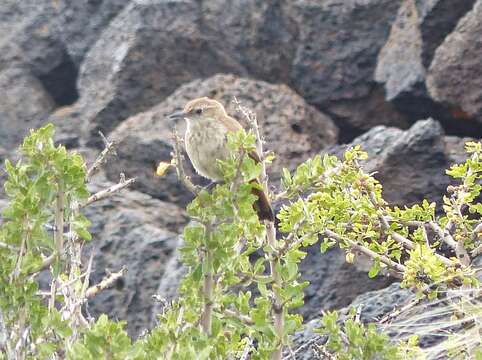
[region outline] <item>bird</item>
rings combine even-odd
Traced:
[[[218,182],[223,180],[223,175],[218,165],[216,160],[224,160],[228,159],[231,150],[227,147],[227,137],[228,133],[243,130],[243,128],[237,120],[228,115],[223,105],[216,100],[206,97],[200,97],[187,102],[182,111],[175,112],[168,117],[171,119],[176,120],[184,118],[187,124],[184,139],[186,152],[194,168],[198,174],[214,182]],[[253,205],[258,215],[259,220],[274,221],[274,214],[268,198],[264,191],[262,190],[258,179],[251,179],[252,188],[252,192],[257,198]],[[260,156],[255,150],[248,154],[256,163],[260,162]]]

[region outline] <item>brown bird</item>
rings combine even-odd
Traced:
[[[243,129],[237,120],[229,116],[222,104],[215,100],[205,97],[201,97],[193,100],[187,103],[182,111],[170,115],[170,119],[178,119],[183,118],[187,121],[187,126],[185,134],[185,143],[186,151],[194,167],[198,174],[213,181],[219,181],[224,179],[216,161],[217,160],[227,160],[230,151],[227,146],[227,134],[230,132],[236,132]],[[260,220],[265,220],[274,221],[274,215],[269,201],[265,193],[258,186],[254,186],[251,192],[259,198],[254,202],[254,207]],[[248,155],[257,162],[260,162],[260,157],[255,151]],[[259,185],[258,179],[253,179],[250,183]]]

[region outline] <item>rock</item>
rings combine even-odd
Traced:
[[[90,144],[98,144],[97,130],[110,131],[124,119],[148,108],[161,101],[183,83],[219,73],[232,73],[242,77],[251,76],[261,80],[288,83],[312,104],[333,114],[346,130],[347,138],[353,138],[353,131],[358,133],[374,124],[387,124],[408,127],[406,120],[391,104],[386,104],[382,93],[373,81],[377,53],[386,40],[391,23],[401,0],[372,0],[364,2],[332,0],[321,3],[301,1],[288,2],[251,0],[219,2],[169,1],[147,0],[130,2],[110,23],[86,56],[81,68],[79,83],[81,98],[77,105],[88,134]]]
[[[42,75],[48,73],[59,64],[62,53],[62,44],[56,35],[58,28],[55,18],[55,10],[50,0],[40,0],[36,3],[11,0],[6,0],[0,11],[0,40],[1,58],[3,63],[9,60],[21,59],[27,63],[35,75]]]
[[[454,136],[445,136],[445,150],[448,161],[450,165],[455,164],[459,164],[463,163],[467,160],[468,156],[465,150],[465,144],[470,141],[477,141],[477,139],[465,137],[466,138],[462,138]]]
[[[395,21],[391,29],[390,36],[378,56],[378,61],[375,73],[375,80],[384,84],[387,100],[394,102],[397,107],[412,118],[423,118],[431,115],[441,119],[442,116],[449,117],[449,113],[429,97],[425,85],[426,69],[431,63],[435,50],[455,26],[460,18],[471,9],[475,0],[464,0],[456,2],[449,0],[436,0],[422,1],[410,0],[402,3]]]
[[[321,311],[326,310],[338,309],[348,305],[359,295],[369,291],[384,288],[393,282],[394,278],[381,276],[371,279],[368,276],[368,270],[360,270],[357,266],[347,263],[345,259],[345,252],[337,248],[330,249],[324,254],[320,254],[320,249],[319,244],[309,248],[307,257],[303,260],[300,266],[301,279],[310,281],[310,284],[305,290],[305,305],[299,310],[305,320],[310,320],[321,316]]]
[[[325,151],[341,157],[343,153],[349,146],[359,144],[363,150],[368,151],[369,157],[363,164],[364,170],[369,173],[376,172],[374,176],[380,181],[383,187],[383,196],[391,205],[408,205],[420,202],[425,198],[431,201],[437,201],[440,205],[442,196],[450,182],[450,178],[445,175],[445,171],[453,160],[454,155],[447,155],[446,142],[443,130],[439,123],[431,119],[417,121],[410,129],[404,131],[396,128],[389,128],[382,126],[375,127],[363,135],[353,140],[352,144],[345,146],[339,146]]]
[[[181,262],[179,249],[182,244],[182,237],[179,237],[177,246],[166,265],[164,273],[160,280],[156,295],[160,296],[164,300],[168,302],[175,300],[178,296],[178,290],[183,278],[187,273],[187,268]],[[156,303],[152,310],[152,318],[151,327],[155,326],[158,314],[162,312],[162,303]]]
[[[153,174],[158,161],[170,161],[171,144],[170,131],[172,124],[168,124],[167,115],[181,108],[188,100],[202,96],[208,96],[217,99],[226,106],[228,113],[239,119],[248,128],[242,115],[236,112],[236,106],[232,101],[234,97],[257,114],[262,134],[266,140],[266,149],[275,151],[277,157],[270,168],[270,173],[275,180],[282,167],[292,168],[308,157],[315,154],[325,147],[335,143],[337,138],[337,129],[329,118],[304,102],[301,98],[285,85],[273,85],[265,82],[241,78],[231,75],[217,75],[206,80],[196,80],[181,87],[163,102],[148,111],[132,117],[121,124],[112,134],[112,138],[118,141],[118,160],[107,165],[107,173],[110,179],[117,179],[119,171],[125,171],[128,176],[138,176],[137,188],[153,196],[165,200],[185,204],[190,198],[177,179],[173,171],[162,178],[156,178]]]
[[[456,121],[460,123],[477,121],[482,124],[482,89],[480,85],[482,81],[481,63],[482,53],[482,11],[482,0],[477,0],[472,10],[461,19],[454,30],[437,49],[433,60],[428,72],[427,85],[430,94],[434,100],[447,105],[452,109],[452,114]]]
[[[225,54],[224,50],[210,44],[210,36],[202,33],[200,27],[203,20],[198,3],[194,1],[167,1],[147,0],[145,1],[133,1],[112,21],[86,56],[81,68],[79,83],[81,98],[78,105],[89,134],[96,136],[98,128],[107,133],[129,116],[147,109],[162,100],[180,85],[196,78],[209,76],[219,72],[246,73],[242,66]],[[89,139],[92,144],[98,143],[99,138]]]
[[[73,103],[77,98],[77,92],[75,84],[77,76],[77,69],[69,55],[59,35],[62,31],[59,24],[54,2],[47,0],[40,0],[34,3],[26,1],[19,2],[12,0],[7,0],[0,10],[0,34],[0,69],[13,64],[21,64],[25,69],[39,80],[56,104],[61,105]]]
[[[74,64],[78,67],[83,59],[86,53],[99,37],[104,29],[125,6],[129,4],[130,0],[106,0],[84,1],[69,0],[67,1],[59,1],[56,5],[56,11],[59,22],[59,26],[62,30],[60,36]]]
[[[0,132],[0,144],[9,152],[16,148],[22,141],[24,136],[28,134],[28,129],[39,127],[46,121],[49,114],[54,108],[55,104],[38,79],[31,75],[24,67],[15,66],[0,69],[0,89],[4,89],[1,97],[0,95],[0,117],[1,121]]]
[[[389,313],[396,308],[400,307],[413,297],[412,293],[405,289],[401,289],[399,283],[393,283],[392,285],[380,290],[370,291],[356,297],[350,305],[345,308],[338,311],[340,321],[344,321],[349,313],[351,307],[357,308],[361,305],[361,313],[360,320],[365,324],[376,321]],[[311,347],[305,345],[310,344],[324,343],[323,338],[314,331],[322,325],[319,319],[313,319],[305,324],[302,329],[293,336],[293,343],[292,348],[296,355],[296,359],[306,360],[318,358]]]
[[[201,10],[203,17],[202,31],[210,36],[210,41],[212,45],[234,59],[246,69],[250,76],[262,80],[278,83],[289,83],[291,67],[297,45],[297,25],[290,16],[289,7],[284,6],[286,2],[275,0],[229,0],[227,1],[202,1]]]
[[[386,101],[383,91],[380,87],[375,86],[367,97],[362,100],[339,101],[331,103],[327,111],[333,118],[336,124],[340,129],[339,139],[341,143],[349,142],[374,126],[379,125],[393,126],[404,129],[410,127],[410,120],[404,115],[400,114],[394,105]]]
[[[397,0],[368,0],[364,1],[346,0],[313,1],[297,0],[288,2],[286,12],[297,25],[299,33],[296,52],[291,73],[291,81],[294,87],[308,102],[334,116],[339,126],[353,133],[353,128],[365,130],[376,124],[384,123],[399,126],[407,125],[404,119],[379,96],[373,78],[378,53],[388,37],[390,27],[401,1]],[[378,104],[366,109],[366,102]],[[372,116],[376,107],[376,116]]]
[[[184,211],[172,204],[161,202],[137,191],[127,190],[107,200],[101,201],[86,209],[85,214],[92,222],[91,232],[94,238],[83,253],[87,258],[92,250],[94,252],[93,271],[91,278],[91,284],[100,282],[108,270],[115,272],[125,265],[129,268],[127,275],[116,283],[115,287],[103,291],[89,302],[89,312],[96,317],[102,313],[107,313],[110,318],[128,320],[127,330],[131,335],[136,336],[151,323],[152,308],[155,304],[151,296],[156,293],[160,280],[164,273],[167,262],[177,245],[177,233],[186,222]],[[97,179],[91,191],[103,189],[114,184]]]

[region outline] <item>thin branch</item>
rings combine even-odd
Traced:
[[[178,133],[177,134],[177,129],[174,129],[172,136],[174,143],[174,151],[173,158],[175,162],[175,166],[178,178],[189,191],[196,196],[200,192],[201,188],[193,184],[188,176],[186,175],[183,164],[183,157],[181,149],[181,139]]]
[[[397,232],[391,230],[387,218],[380,211],[384,212],[381,206],[376,199],[374,192],[366,189],[370,200],[376,211],[382,227],[382,229],[386,231],[394,240],[403,245],[406,249],[412,250],[415,248],[415,244],[410,240]],[[452,266],[455,264],[451,260],[437,253],[434,253],[437,258],[447,266]]]
[[[90,205],[95,202],[102,200],[109,197],[118,192],[119,192],[132,184],[136,181],[136,178],[132,178],[125,180],[121,178],[120,182],[106,189],[100,191],[92,195],[83,203],[78,205],[77,209],[73,209],[76,210],[86,207]]]
[[[87,171],[86,178],[88,183],[92,177],[95,173],[97,173],[100,168],[106,161],[108,155],[111,154],[115,155],[115,148],[117,144],[115,141],[110,141],[105,137],[103,133],[99,131],[99,133],[104,142],[105,146],[103,150],[96,159],[93,164]]]
[[[249,354],[253,343],[253,339],[250,337],[249,337],[242,354],[239,360],[249,360]]]
[[[269,199],[268,179],[264,157],[263,142],[260,133],[256,115],[240,104],[236,98],[233,99],[238,109],[246,118],[255,134],[257,152],[260,158],[261,170],[261,184],[266,195]],[[282,301],[275,288],[272,288],[276,298],[273,305],[274,319],[274,329],[279,341],[278,347],[271,355],[271,360],[280,360],[282,357],[282,352],[283,348],[282,341],[284,334],[284,307]],[[273,221],[265,221],[267,244],[270,245],[273,250],[277,248],[276,229]],[[272,259],[269,260],[270,266],[270,272],[274,282],[273,286],[281,289],[283,285],[281,277],[276,268],[276,260]]]
[[[213,309],[213,305],[214,281],[212,269],[212,255],[210,250],[207,250],[205,256],[204,261],[206,272],[204,275],[203,287],[204,305],[203,312],[201,316],[201,325],[204,333],[210,335],[211,335],[212,315]],[[211,231],[209,226],[206,226],[206,238],[210,240],[211,238]]]
[[[431,221],[427,223],[432,229],[432,230],[436,232],[440,239],[445,242],[448,246],[454,250],[456,249],[457,245],[457,244],[453,238],[449,231],[444,232],[440,226],[435,222]]]
[[[482,244],[480,244],[477,248],[473,249],[471,253],[472,258],[474,258],[482,254]]]
[[[2,242],[0,242],[0,248],[10,250],[16,252],[17,252],[21,249],[15,246],[11,245],[10,245],[6,243]]]
[[[57,258],[57,254],[58,255],[56,252],[43,259],[42,263],[36,268],[29,272],[29,274],[34,274],[39,272],[47,268],[54,263]]]
[[[335,360],[339,358],[328,351],[324,345],[321,345],[313,344],[311,347],[314,352],[315,352],[317,357],[320,359],[327,360]]]
[[[62,255],[63,251],[63,247],[64,239],[63,233],[64,229],[64,222],[65,200],[65,195],[64,188],[62,180],[59,180],[58,184],[58,188],[56,198],[55,216],[54,225],[54,241],[57,253]]]
[[[375,260],[379,260],[388,266],[396,270],[400,273],[403,274],[406,270],[405,266],[395,262],[384,255],[381,255],[359,244],[348,238],[342,236],[328,229],[324,231],[325,235],[330,238],[339,242],[345,242],[349,244],[351,248],[364,254]],[[403,278],[400,274],[398,278]]]
[[[291,358],[292,358],[292,356],[302,352],[306,349],[314,345],[316,345],[316,342],[321,340],[323,338],[315,333],[314,337],[306,341],[293,351],[292,354],[289,355],[284,357],[283,360],[287,360]]]
[[[241,314],[233,310],[229,309],[224,309],[222,312],[226,315],[230,317],[232,317],[240,321],[246,325],[250,326],[254,324],[253,320],[248,316]]]
[[[423,297],[419,297],[421,298],[416,298],[410,301],[410,302],[398,309],[394,309],[389,313],[384,316],[378,323],[383,324],[388,323],[392,321],[403,313],[416,306],[423,300]]]
[[[107,277],[103,279],[100,283],[89,288],[85,293],[85,297],[89,299],[94,297],[101,291],[112,286],[119,279],[124,276],[127,272],[127,267],[123,266],[120,271],[116,272],[117,273],[112,273]]]

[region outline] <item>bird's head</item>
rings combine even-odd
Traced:
[[[217,118],[222,116],[226,116],[226,112],[222,104],[216,100],[205,97],[200,97],[202,98],[197,98],[190,101],[185,105],[183,110],[172,114],[168,118],[176,120],[183,118],[190,122],[202,121],[203,119],[210,118]]]

